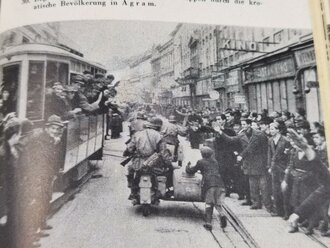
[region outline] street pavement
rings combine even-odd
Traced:
[[[103,177],[91,179],[85,184],[75,198],[67,203],[48,221],[54,227],[49,232],[50,236],[41,239],[42,247],[49,248],[124,248],[175,247],[246,247],[232,226],[228,226],[225,232],[220,228],[218,220],[214,215],[213,223],[214,229],[212,233],[203,228],[203,222],[204,204],[188,202],[168,202],[162,201],[158,207],[154,207],[150,216],[143,217],[140,206],[132,206],[127,198],[129,194],[125,175],[126,169],[120,165],[122,152],[125,148],[125,142],[128,138],[127,132],[122,134],[122,138],[107,141],[104,150],[104,160],[99,162]],[[190,160],[194,163],[200,156],[198,150],[190,151],[185,163]],[[190,149],[184,141],[186,153]]]

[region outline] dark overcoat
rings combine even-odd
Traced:
[[[291,146],[288,140],[283,136],[281,136],[278,141],[276,147],[273,138],[270,138],[268,144],[268,160],[267,167],[272,169],[279,170],[283,172],[288,166],[290,157],[288,153],[285,152],[285,150],[290,148]]]
[[[249,139],[244,131],[236,136],[231,137],[223,133],[216,136],[217,142],[224,142],[229,145],[237,145],[241,147],[243,151],[239,154],[243,159],[242,168],[245,175],[264,175],[267,170],[267,159],[268,139],[264,133],[260,131],[254,130],[252,128],[252,134]]]

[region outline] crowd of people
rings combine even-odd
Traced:
[[[319,228],[323,235],[329,235],[328,228],[329,219],[328,212],[330,201],[330,177],[324,127],[318,122],[310,123],[306,120],[305,111],[300,109],[294,114],[287,111],[268,113],[266,109],[261,113],[243,111],[236,109],[228,109],[222,113],[215,108],[205,108],[200,111],[195,111],[189,107],[178,107],[171,105],[153,105],[140,108],[131,126],[134,132],[143,130],[143,124],[147,119],[152,120],[152,116],[159,114],[173,120],[174,119],[184,127],[192,149],[198,149],[202,146],[209,146],[214,152],[214,157],[219,165],[221,177],[224,183],[226,197],[233,193],[237,193],[240,200],[246,200],[241,204],[248,206],[252,209],[261,209],[263,205],[271,215],[281,217],[285,220],[289,220],[289,232],[298,232],[298,226],[305,226],[305,234],[312,234],[315,227]],[[179,132],[174,132],[177,136]]]
[[[272,216],[279,216],[289,221],[289,232],[297,232],[299,225],[306,226],[306,234],[312,234],[317,225],[323,235],[328,235],[330,195],[330,177],[324,127],[319,122],[309,123],[306,119],[304,110],[300,109],[294,114],[287,111],[268,113],[267,109],[260,113],[250,112],[237,109],[228,109],[222,113],[217,108],[205,108],[197,111],[188,106],[128,104],[126,111],[121,111],[112,99],[117,95],[116,87],[118,83],[112,84],[114,77],[110,75],[106,77],[99,75],[93,77],[88,73],[71,78],[71,85],[65,85],[60,82],[54,82],[47,85],[44,118],[46,120],[43,128],[36,131],[31,121],[27,119],[22,120],[18,119],[13,108],[7,104],[8,94],[4,91],[0,100],[0,157],[1,161],[0,174],[6,187],[7,225],[10,248],[39,247],[38,238],[48,234],[43,231],[51,228],[46,221],[53,189],[53,184],[60,172],[64,157],[63,135],[65,126],[64,121],[75,117],[80,114],[106,114],[107,118],[106,137],[116,138],[120,137],[123,119],[127,119],[130,123],[131,138],[127,143],[126,156],[134,154],[132,163],[128,168],[128,183],[131,189],[130,199],[136,202],[137,188],[134,174],[146,163],[151,163],[150,159],[156,150],[167,164],[167,193],[170,198],[173,193],[173,183],[171,177],[173,170],[171,163],[178,162],[178,166],[182,166],[183,157],[179,147],[179,136],[186,136],[190,143],[192,149],[201,149],[202,159],[197,167],[187,166],[187,174],[199,170],[206,174],[204,167],[211,165],[211,174],[218,168],[222,182],[211,183],[219,188],[213,192],[209,204],[212,208],[206,211],[209,220],[214,206],[220,211],[223,194],[229,196],[233,193],[237,193],[240,200],[245,200],[241,203],[253,209],[260,209],[264,206]],[[171,144],[173,148],[169,156],[164,144]],[[166,117],[168,121],[165,126],[158,115]],[[213,199],[214,195],[218,195],[219,199]],[[225,226],[223,217],[221,227]],[[205,228],[210,228],[209,221]]]
[[[111,84],[114,79],[112,75],[106,77],[99,75],[93,78],[89,73],[78,75],[72,78],[70,85],[65,85],[60,82],[54,82],[47,85],[44,116],[45,121],[43,126],[35,127],[33,122],[27,119],[19,119],[15,111],[15,106],[7,106],[7,94],[5,89],[2,95],[0,122],[0,172],[2,192],[5,192],[5,213],[7,217],[4,236],[5,240],[0,240],[6,243],[6,247],[15,248],[23,248],[40,247],[38,241],[40,237],[48,236],[47,230],[52,228],[46,221],[48,216],[54,183],[63,169],[65,153],[64,136],[65,122],[82,114],[90,115],[105,114],[108,118],[112,115],[121,113],[112,101],[116,94],[116,84]]]

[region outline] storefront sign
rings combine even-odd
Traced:
[[[299,67],[304,67],[308,66],[315,65],[316,62],[315,51],[313,47],[311,47],[306,49],[298,51],[295,52],[295,56],[298,68]]]
[[[237,104],[246,104],[246,100],[245,95],[241,94],[235,94],[234,98],[234,102]]]
[[[246,51],[255,52],[260,51],[260,47],[263,47],[259,44],[262,42],[251,41],[237,40],[227,39],[223,39],[219,42],[220,44],[219,49],[231,50],[240,51]]]
[[[281,78],[289,76],[294,76],[295,72],[295,68],[293,59],[291,58],[287,58],[262,66],[256,67],[246,71],[246,77],[250,82],[252,81],[254,82],[271,80],[272,79]]]

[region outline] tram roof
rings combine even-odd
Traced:
[[[3,53],[0,54],[0,58],[5,57],[23,54],[47,54],[61,56],[68,57],[71,59],[75,59],[86,63],[99,68],[106,70],[106,68],[101,64],[91,61],[88,60],[80,56],[74,54],[59,46],[55,45],[48,44],[34,43],[29,43],[27,44],[23,44],[7,47],[3,49]]]

